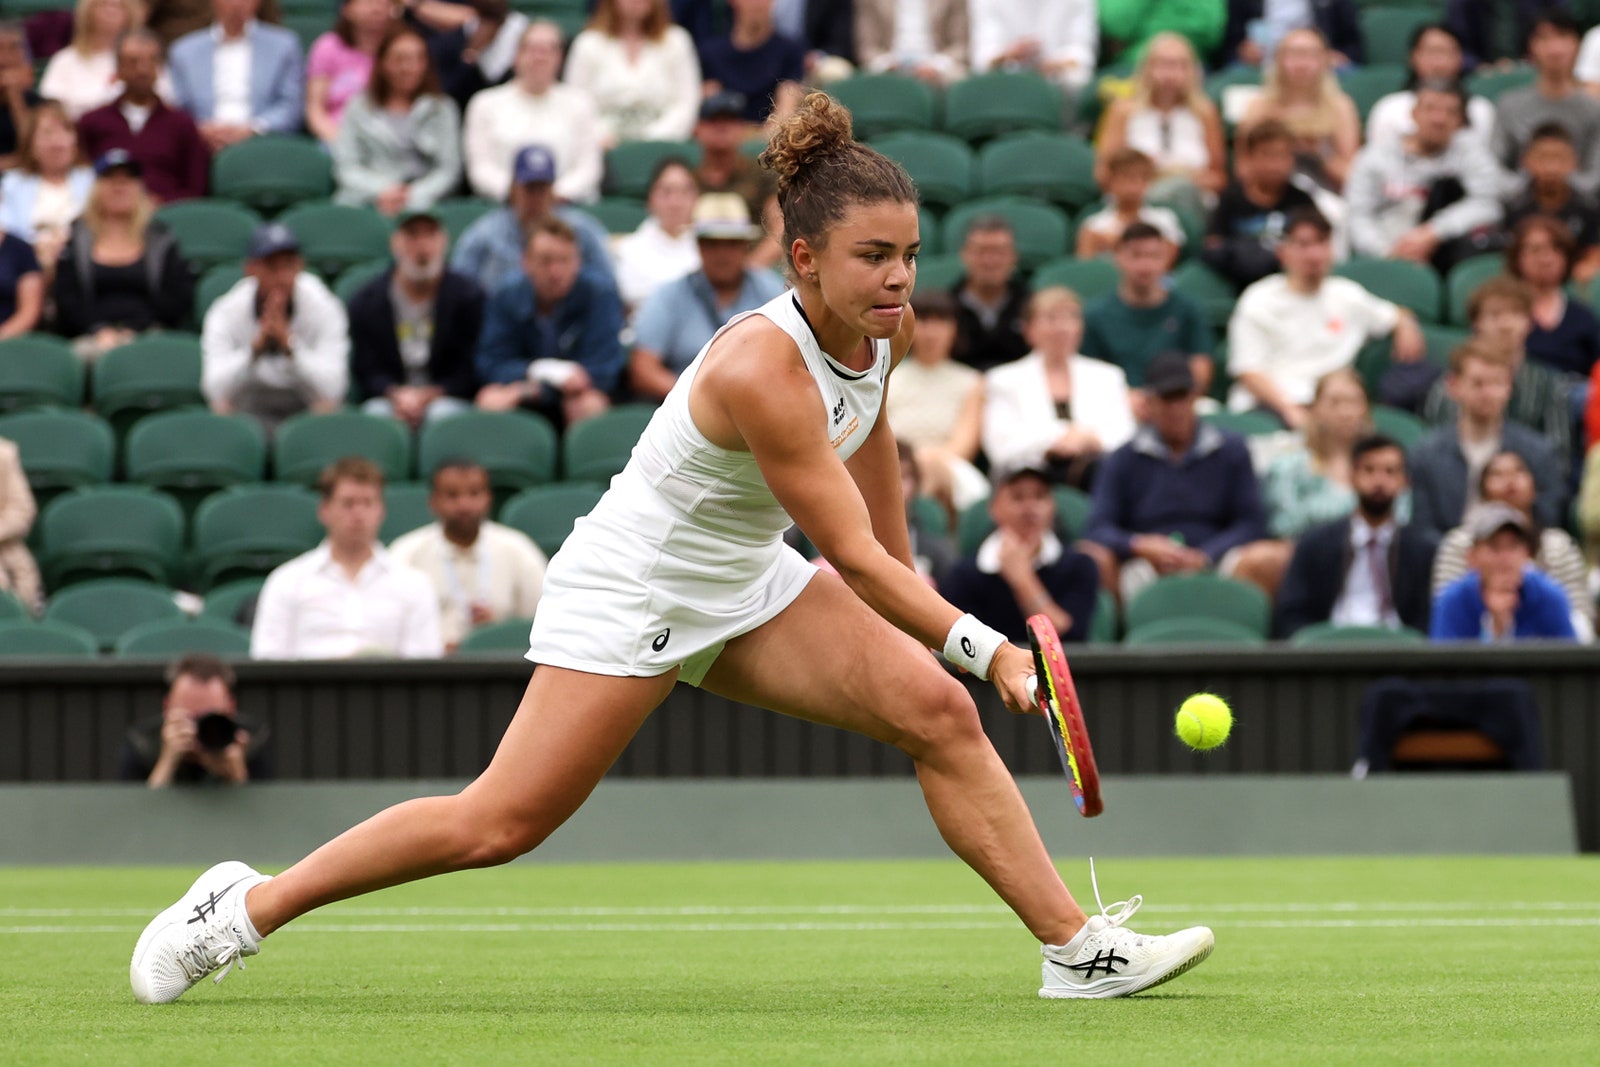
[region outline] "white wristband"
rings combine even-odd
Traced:
[[[982,623],[971,614],[964,614],[952,627],[947,637],[943,651],[944,657],[951,663],[972,673],[981,679],[987,680],[991,664],[995,654],[1006,639],[1001,633]]]

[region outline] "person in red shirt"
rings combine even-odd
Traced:
[[[190,115],[165,103],[154,91],[165,58],[162,40],[150,30],[138,30],[121,37],[117,46],[117,75],[124,85],[124,93],[114,102],[86,113],[79,123],[79,137],[87,158],[98,158],[113,149],[124,149],[140,164],[149,194],[160,203],[205,196],[208,188],[210,155]]]

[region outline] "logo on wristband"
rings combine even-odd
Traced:
[[[972,641],[969,637],[963,636],[960,640],[960,645],[963,655],[969,658],[975,657],[976,653],[976,649]]]

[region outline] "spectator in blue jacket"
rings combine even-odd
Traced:
[[[1320,33],[1333,53],[1334,62],[1341,67],[1365,62],[1357,4],[1352,0],[1308,0],[1300,5],[1271,3],[1266,0],[1229,0],[1227,21],[1221,52],[1222,65],[1239,64],[1255,67],[1268,67],[1274,49],[1285,34],[1294,29],[1312,28]]]
[[[213,152],[261,133],[295,133],[303,123],[304,66],[299,38],[291,30],[257,21],[261,0],[211,0],[215,21],[208,27],[186,34],[172,44],[167,63],[178,105],[194,119],[208,148]]]
[[[1542,638],[1576,640],[1569,603],[1561,586],[1530,564],[1539,540],[1527,515],[1508,505],[1490,502],[1475,509],[1468,520],[1474,542],[1468,558],[1473,571],[1444,589],[1436,599],[1432,614],[1431,637],[1437,641],[1464,640],[1491,642]]]
[[[570,425],[608,409],[610,396],[619,386],[625,362],[619,335],[623,325],[622,307],[617,292],[581,270],[577,237],[569,225],[553,217],[538,224],[528,241],[523,261],[523,274],[496,290],[487,307],[475,357],[479,378],[486,383],[476,398],[479,407],[499,412],[525,405],[552,419],[559,426]]]
[[[1125,603],[1159,576],[1213,570],[1256,582],[1272,595],[1288,559],[1288,547],[1267,541],[1267,518],[1248,450],[1241,436],[1200,422],[1196,412],[1198,390],[1187,353],[1172,351],[1157,356],[1145,370],[1149,417],[1130,442],[1103,459],[1094,481],[1092,508],[1082,549],[1097,560],[1105,587],[1119,591]]]

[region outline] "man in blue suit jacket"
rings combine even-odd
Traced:
[[[1309,625],[1331,621],[1341,625],[1406,627],[1426,633],[1429,625],[1432,563],[1437,543],[1431,534],[1414,526],[1400,526],[1394,519],[1394,506],[1407,485],[1405,453],[1400,443],[1382,434],[1360,438],[1352,448],[1351,483],[1357,498],[1357,512],[1349,518],[1311,528],[1300,538],[1278,594],[1276,636],[1287,638]]]
[[[302,127],[304,78],[303,61],[298,36],[286,28],[260,23],[255,19],[262,0],[211,0],[215,21],[209,26],[181,37],[169,50],[168,66],[179,105],[194,119],[212,152],[262,133],[294,133]]]

